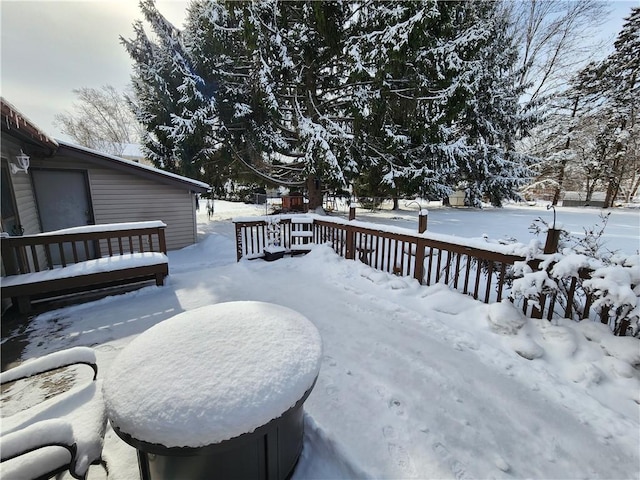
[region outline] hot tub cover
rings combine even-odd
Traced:
[[[302,315],[288,308],[268,303],[244,301],[211,305],[179,314],[154,326],[133,340],[115,359],[104,381],[104,394],[108,416],[113,426],[135,439],[168,447],[200,447],[213,444],[251,432],[287,411],[311,388],[318,374],[322,349],[320,336],[315,326]]]

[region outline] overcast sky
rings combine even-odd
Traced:
[[[72,89],[83,87],[99,88],[107,83],[123,91],[129,82],[132,62],[119,41],[119,35],[129,39],[133,34],[132,23],[142,17],[136,0],[94,0],[72,1],[46,0],[38,1],[16,0],[0,0],[1,32],[1,95],[48,134],[56,138],[67,139],[53,123],[54,115],[70,109],[75,99]],[[602,25],[603,35],[613,41],[631,7],[639,4],[640,0],[617,0],[612,2],[613,11],[610,19]],[[188,1],[176,0],[157,0],[158,9],[175,25],[182,26]]]

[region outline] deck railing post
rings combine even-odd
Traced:
[[[424,267],[425,251],[426,247],[425,243],[422,239],[418,239],[416,243],[416,249],[414,271],[414,276],[418,281],[421,285],[423,283],[424,275]]]
[[[558,249],[560,234],[562,230],[554,228],[549,228],[547,232],[547,236],[546,241],[544,248],[544,254],[549,254],[556,253]]]
[[[11,247],[11,241],[9,240],[9,236],[3,233],[0,242],[2,261],[4,266],[5,274],[10,275],[16,274],[20,273],[18,265],[18,260],[15,249]]]
[[[237,223],[235,223],[236,245],[237,261],[239,262],[242,257],[242,252],[243,248],[242,241],[242,230],[241,226]]]
[[[355,241],[355,234],[354,229],[350,226],[346,226],[346,244],[345,259],[355,259],[355,252],[356,248]]]
[[[427,230],[428,212],[424,211],[425,212],[421,211],[419,215],[419,217],[418,232],[421,233],[425,232]]]
[[[158,230],[158,239],[160,252],[161,252],[166,255],[167,253],[166,241],[165,236],[165,227],[159,227]],[[150,246],[151,250],[153,247],[151,244]]]

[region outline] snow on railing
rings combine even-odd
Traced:
[[[338,254],[347,259],[357,260],[372,267],[392,274],[413,277],[422,284],[444,283],[455,289],[487,303],[498,302],[505,298],[510,298],[522,307],[523,311],[536,318],[551,318],[559,316],[578,320],[588,318],[610,324],[613,330],[624,335],[625,324],[612,311],[621,309],[612,299],[611,289],[606,291],[606,300],[598,300],[598,291],[587,281],[595,267],[586,264],[563,275],[559,268],[569,260],[559,264],[562,254],[553,254],[557,247],[557,238],[552,236],[557,230],[551,231],[544,248],[536,238],[528,244],[519,243],[503,244],[484,238],[473,239],[435,233],[427,231],[420,233],[403,228],[313,214],[235,218],[237,258],[261,258],[269,240],[268,226],[278,221],[282,245],[287,252],[295,252],[292,243],[292,219],[305,219],[312,224],[312,234],[309,238],[310,245],[327,244]],[[555,278],[546,283],[537,281],[537,276],[530,273],[541,269]],[[633,313],[634,306],[626,302],[622,309],[625,313]],[[522,265],[529,269],[529,273],[525,272]],[[552,284],[557,288],[548,288]]]

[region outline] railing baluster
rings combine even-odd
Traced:
[[[459,253],[455,255],[456,257],[456,262],[454,280],[454,288],[457,289],[458,287],[459,276],[460,270],[460,266],[461,256]]]
[[[44,246],[45,250],[45,254],[47,262],[48,269],[53,269],[53,259],[51,251],[50,244],[45,242]]]
[[[557,293],[554,293],[552,297],[551,298],[547,315],[547,320],[551,321],[553,318],[553,316],[555,305],[557,298]]]
[[[577,282],[577,278],[572,276],[570,287],[567,298],[567,304],[565,310],[565,318],[572,318],[572,310],[575,293]]]
[[[427,285],[431,285],[432,270],[433,256],[433,247],[429,247],[429,259],[428,264]]]
[[[37,252],[35,246],[36,245],[30,245],[31,256],[33,260],[33,264],[35,269],[35,271],[40,271],[40,269]]]
[[[473,295],[474,299],[478,299],[479,293],[479,289],[481,270],[481,262],[479,258],[477,258],[476,274],[475,285],[474,293]]]
[[[506,273],[506,264],[502,261],[498,282],[497,302],[501,302]]]
[[[467,294],[469,293],[468,288],[469,284],[470,272],[471,268],[472,258],[468,253],[466,256],[466,266],[465,271],[466,269],[465,277],[463,293]]]
[[[60,255],[60,260],[62,264],[63,267],[66,267],[67,264],[64,252],[64,242],[60,241],[62,242],[58,242],[58,247]]]
[[[582,316],[582,319],[586,319],[589,318],[589,313],[591,306],[593,302],[593,295],[589,293],[586,294],[586,299],[584,308]]]
[[[490,296],[491,290],[492,277],[493,275],[494,265],[492,261],[489,262],[487,277],[487,280],[484,303],[489,303]]]
[[[445,283],[448,284],[450,275],[451,255],[452,251],[447,251],[446,265],[445,270]]]

